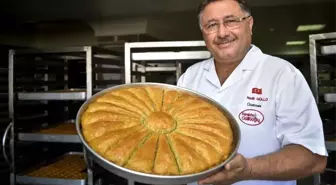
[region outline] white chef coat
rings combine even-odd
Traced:
[[[187,69],[185,73],[179,79],[177,85],[199,92],[215,100],[225,107],[236,119],[240,126],[242,138],[238,152],[248,158],[262,155],[277,151],[282,147],[289,144],[298,144],[303,146],[313,152],[324,156],[328,156],[325,144],[322,123],[314,98],[308,85],[304,77],[299,70],[288,62],[279,58],[265,54],[257,47],[253,45],[243,60],[232,73],[225,82],[221,85],[216,72],[213,58],[197,63]],[[295,185],[297,181],[245,181],[233,184],[235,185]]]

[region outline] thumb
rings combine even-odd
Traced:
[[[234,170],[235,169],[240,167],[240,163],[241,163],[239,158],[240,157],[236,155],[234,158],[225,165],[225,170],[230,171]]]

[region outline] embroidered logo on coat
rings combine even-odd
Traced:
[[[257,88],[252,88],[252,94],[260,94],[261,96],[262,92],[262,89],[260,88],[261,89]]]
[[[252,109],[248,109],[243,111],[239,114],[239,119],[244,123],[251,126],[256,126],[261,124],[264,120],[264,116],[260,111]]]

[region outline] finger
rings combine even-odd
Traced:
[[[223,181],[225,181],[226,177],[226,175],[224,171],[221,171],[205,179],[199,181],[199,184],[212,184],[217,183]]]
[[[225,165],[225,170],[230,171],[231,171],[240,167],[241,165],[241,156],[238,154],[234,156],[234,158]]]

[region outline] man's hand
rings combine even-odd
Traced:
[[[207,178],[200,181],[199,180],[199,184],[212,184],[229,185],[239,181],[246,180],[251,172],[251,168],[249,164],[248,163],[246,158],[240,154],[236,154],[232,160],[228,163],[226,164],[222,170],[211,176]]]
[[[209,184],[228,185],[239,181],[248,180],[278,180],[282,181],[295,180],[323,172],[326,166],[327,157],[312,153],[311,151],[300,145],[291,144],[284,147],[279,151],[268,154],[247,159],[238,153],[223,169],[223,170],[199,182],[201,184]]]

